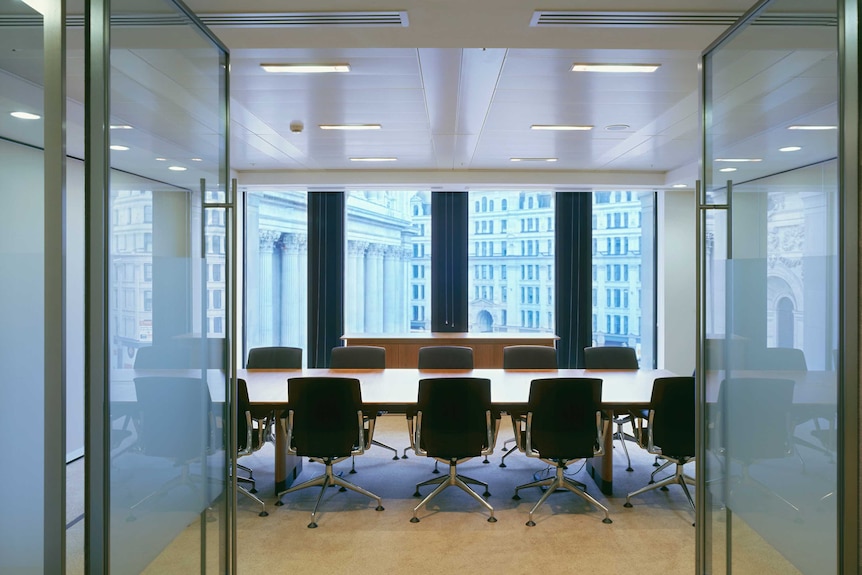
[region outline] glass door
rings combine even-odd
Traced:
[[[800,11],[799,1],[774,0],[751,10],[739,25],[703,55],[704,171],[699,197],[700,356],[698,366],[701,449],[699,457],[699,571],[714,573],[838,573],[839,470],[838,367],[841,311],[839,271],[840,207],[838,145],[838,20],[836,3],[811,0]]]

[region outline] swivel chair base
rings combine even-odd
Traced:
[[[530,511],[526,526],[535,526],[533,516],[536,511],[546,500],[550,495],[558,489],[566,489],[579,496],[603,511],[605,516],[602,521],[607,524],[613,523],[609,516],[608,509],[588,493],[582,489],[583,484],[573,480],[564,476],[565,462],[557,464],[555,476],[541,480],[535,481],[516,487],[513,499],[520,501],[519,490],[534,487],[547,487],[539,500]]]
[[[277,494],[276,506],[282,506],[281,497],[285,494],[309,487],[316,486],[322,486],[321,490],[311,514],[311,521],[307,527],[314,528],[318,526],[316,520],[318,507],[325,492],[330,485],[337,485],[341,487],[340,491],[351,490],[366,496],[377,501],[376,511],[384,511],[380,497],[363,488],[341,478],[333,473],[333,460],[325,460],[324,463],[326,467],[324,474],[282,491]]]
[[[436,477],[417,484],[414,496],[417,497],[421,496],[418,488],[428,485],[438,485],[435,489],[422,500],[413,510],[413,516],[409,522],[416,523],[420,521],[417,515],[418,511],[430,501],[449,486],[457,486],[479,502],[489,511],[490,515],[487,521],[492,523],[498,521],[494,516],[493,507],[489,504],[476,492],[469,487],[470,484],[484,487],[483,497],[490,497],[487,483],[458,474],[456,468],[456,462],[449,461],[449,474],[445,476]]]
[[[629,508],[633,507],[630,498],[655,489],[661,489],[666,490],[668,485],[673,484],[679,484],[681,487],[694,513],[695,507],[688,485],[695,485],[695,479],[684,473],[684,464],[691,459],[686,459],[680,461],[668,460],[651,474],[650,483],[644,487],[628,494],[623,507]],[[676,463],[675,473],[664,479],[657,482],[654,481],[654,475],[672,463]],[[692,522],[692,526],[696,525]]]

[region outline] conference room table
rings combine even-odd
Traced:
[[[251,404],[263,409],[284,410],[289,402],[287,380],[294,377],[353,377],[360,380],[362,399],[369,412],[406,413],[416,405],[419,379],[441,377],[479,377],[491,380],[491,400],[495,416],[519,415],[526,412],[530,386],[532,379],[552,377],[589,377],[602,379],[602,408],[610,412],[621,409],[643,409],[649,405],[654,379],[676,375],[668,370],[587,370],[583,369],[527,370],[482,369],[464,370],[428,370],[393,368],[374,370],[307,368],[292,370],[238,370],[237,376],[246,381]],[[277,417],[277,431],[275,439],[275,483],[277,491],[286,489],[301,470],[301,459],[289,456],[281,422]],[[613,488],[612,431],[610,425],[604,439],[604,456],[592,458],[588,465],[590,473],[603,493],[611,495]],[[405,443],[409,442],[405,423]]]

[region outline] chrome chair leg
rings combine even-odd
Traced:
[[[417,515],[418,511],[430,501],[449,486],[456,486],[463,490],[479,502],[490,512],[490,517],[486,520],[491,523],[498,521],[494,516],[493,507],[489,504],[475,491],[470,488],[468,484],[483,486],[486,491],[482,494],[486,497],[490,496],[487,483],[458,474],[456,466],[450,463],[448,475],[430,479],[418,484],[414,496],[419,496],[419,487],[427,485],[437,484],[438,486],[415,507],[410,522],[417,523],[420,521]]]
[[[546,500],[552,493],[558,489],[565,489],[577,495],[601,510],[602,510],[605,516],[602,521],[607,524],[612,523],[610,518],[608,509],[591,495],[581,488],[582,484],[564,476],[564,466],[558,465],[556,468],[555,476],[532,482],[516,487],[513,499],[520,500],[518,492],[522,489],[534,487],[547,487],[537,503],[534,505],[529,514],[529,518],[526,524],[528,526],[535,526],[533,516],[536,511]]]
[[[238,485],[237,490],[244,495],[257,503],[261,506],[262,510],[259,514],[260,517],[265,517],[269,515],[266,509],[265,503],[259,498],[251,492],[243,487]]]

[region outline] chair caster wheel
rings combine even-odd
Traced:
[[[268,512],[264,511],[263,511],[259,513],[259,517],[265,517],[269,515]]]
[[[343,486],[339,488],[339,492],[345,492],[347,489]]]
[[[401,459],[408,459],[408,457],[406,454],[402,456]]]
[[[498,467],[505,468],[507,467],[505,463],[501,462]]]
[[[526,526],[531,526],[531,527],[536,525],[536,523],[534,521],[530,520],[526,522]]]
[[[627,508],[631,508],[634,506],[629,502],[627,501],[623,506]]]
[[[632,472],[635,470],[631,467],[629,467],[625,470],[628,472]]]
[[[485,496],[486,498],[491,496],[491,494],[487,489],[483,494],[484,498]]]
[[[414,517],[410,519],[411,524],[412,523],[418,523],[420,520],[416,517]]]
[[[393,456],[392,460],[394,461],[398,461],[399,459],[400,458],[396,455],[394,456]]]
[[[249,490],[249,493],[256,494],[258,492],[255,488],[251,488],[253,489]]]
[[[279,507],[284,505],[284,504],[281,500],[277,500],[274,505]]]
[[[415,497],[421,497],[421,495],[419,491],[418,490],[412,495]]]
[[[518,500],[522,499],[520,497],[517,493],[512,496],[513,501],[514,500]]]
[[[496,518],[492,516],[493,517],[489,517],[487,521],[488,522],[492,523],[497,522],[497,520]]]
[[[605,518],[601,521],[606,524],[610,524],[614,522],[609,518]]]
[[[658,488],[662,491],[667,491],[669,490],[667,486],[663,486],[660,488]]]
[[[355,474],[358,472],[354,469],[351,469],[349,472],[349,474]]]
[[[307,525],[308,528],[313,529],[318,527],[317,523],[313,522],[312,522]]]
[[[385,508],[381,505],[379,505],[374,509],[377,511],[383,511],[384,509]]]

